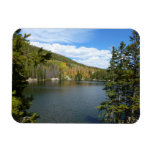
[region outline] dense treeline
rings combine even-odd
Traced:
[[[77,78],[77,74],[78,76],[80,72],[81,74],[81,79],[79,76],[79,80],[96,80],[100,81],[101,80],[105,80],[105,79],[107,76],[107,72],[105,69],[101,69],[93,67],[86,66],[82,64],[76,62],[70,59],[58,54],[33,46],[32,46],[28,44],[24,46],[24,52],[25,58],[26,58],[24,62],[25,66],[25,77],[26,77],[39,80],[44,80],[52,78],[58,78],[62,80],[78,80]],[[47,53],[49,53],[48,57],[51,59],[44,62],[42,57],[45,57],[46,52]]]
[[[101,112],[100,116],[102,120],[102,122],[111,123],[133,123],[137,121],[139,117],[140,113],[139,105],[140,95],[140,39],[139,34],[135,31],[134,30],[131,37],[130,35],[130,38],[131,44],[127,46],[122,41],[118,49],[117,50],[114,46],[112,52],[112,58],[110,62],[110,66],[108,69],[108,74],[110,75],[109,79],[110,79],[106,84],[105,90],[107,91],[108,98],[109,100],[105,102],[101,103],[101,105],[97,107]]]

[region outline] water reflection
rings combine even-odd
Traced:
[[[106,82],[96,81],[53,81],[47,80],[49,81],[36,81],[38,82],[35,81],[28,84],[31,86],[47,86],[45,87],[50,86],[57,86],[55,85],[62,86],[68,86],[66,85],[70,86],[81,85],[81,86],[96,85],[102,85]]]
[[[42,82],[38,82],[30,83],[29,85],[24,91],[24,95],[28,96],[32,94],[34,98],[33,104],[32,105],[30,109],[31,112],[36,112],[41,115],[40,116],[39,122],[43,122],[64,123],[99,123],[98,119],[98,112],[96,108],[95,107],[99,105],[101,102],[105,101],[106,95],[105,96],[105,91],[103,90],[104,86],[104,82],[79,81],[40,81]]]

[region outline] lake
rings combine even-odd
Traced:
[[[23,93],[24,95],[28,96],[32,95],[34,99],[33,100],[32,104],[29,110],[31,112],[35,112],[40,115],[40,117],[37,121],[41,123],[99,123],[98,116],[98,111],[95,106],[99,106],[101,102],[105,101],[106,97],[105,90],[103,90],[104,86],[104,82],[86,81],[61,81],[63,82],[55,81],[43,81],[41,82],[33,82],[28,85],[25,89]]]

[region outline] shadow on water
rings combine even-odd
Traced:
[[[101,123],[98,119],[91,116],[87,116],[86,119],[88,122],[89,123]]]

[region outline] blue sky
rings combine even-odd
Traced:
[[[111,57],[111,52],[112,46],[118,47],[121,41],[123,41],[127,44],[129,44],[129,37],[131,34],[132,30],[130,29],[22,29],[22,33],[31,34],[29,38],[30,42],[30,44],[40,47],[65,56],[70,58],[78,62],[86,65],[91,66],[102,68],[106,68],[109,66],[109,62]]]

